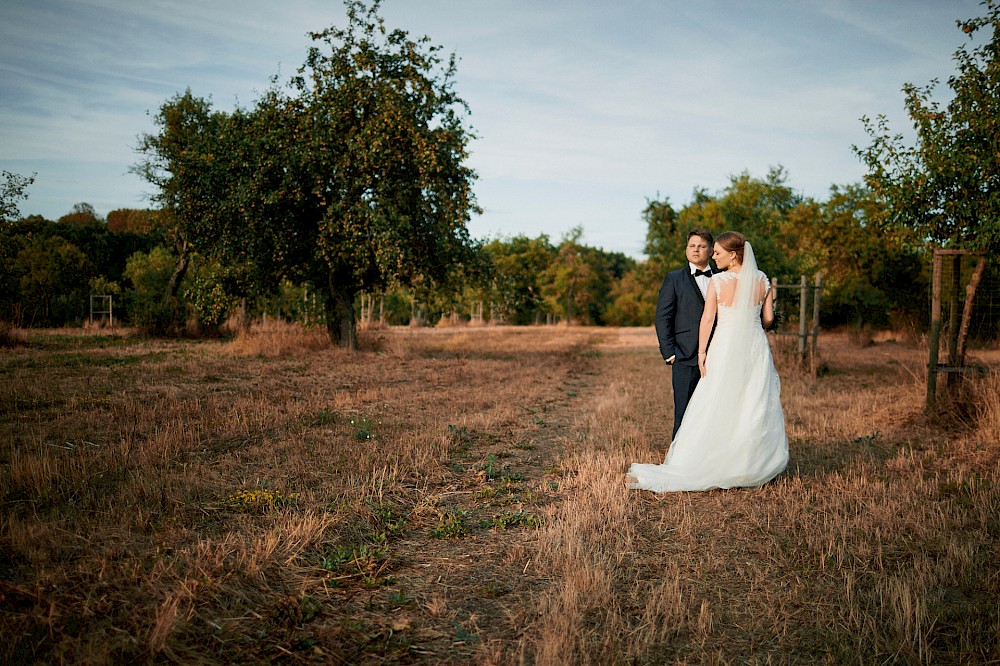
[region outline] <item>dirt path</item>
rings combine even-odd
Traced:
[[[410,505],[405,528],[391,541],[380,584],[366,589],[355,585],[343,590],[326,590],[330,600],[342,605],[333,621],[315,623],[309,630],[319,645],[342,645],[336,656],[345,663],[437,663],[502,662],[517,659],[525,648],[525,630],[533,619],[538,596],[551,583],[551,573],[539,567],[534,555],[537,530],[565,498],[559,461],[582,439],[580,428],[597,395],[603,390],[604,343],[617,336],[596,333],[583,336],[570,353],[570,361],[561,365],[531,403],[516,405],[517,418],[500,421],[487,428],[449,425],[449,469],[434,487],[414,488],[403,494]],[[328,650],[320,650],[325,657],[333,656]]]

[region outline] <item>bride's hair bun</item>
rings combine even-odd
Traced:
[[[716,238],[716,242],[720,245],[727,251],[736,253],[739,263],[742,264],[744,260],[744,253],[746,241],[746,237],[742,233],[735,231],[727,231],[722,233]]]

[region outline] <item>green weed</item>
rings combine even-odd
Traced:
[[[437,526],[431,530],[431,535],[438,538],[459,538],[470,533],[466,521],[466,512],[459,508],[454,508],[449,510],[444,510],[439,513],[439,518]]]

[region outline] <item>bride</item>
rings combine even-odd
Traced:
[[[632,464],[627,477],[628,488],[660,492],[705,490],[712,488],[755,487],[770,481],[787,467],[788,447],[780,398],[780,385],[764,329],[774,319],[773,298],[767,276],[757,268],[752,247],[739,232],[728,231],[720,235],[715,243],[713,257],[718,267],[727,271],[712,276],[700,325],[699,354],[700,380],[663,464]],[[706,354],[710,337],[711,351]]]

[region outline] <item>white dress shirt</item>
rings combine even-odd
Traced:
[[[707,298],[707,293],[710,277],[705,275],[700,275],[695,277],[695,280],[704,298]],[[702,270],[689,262],[690,271],[693,276],[696,270]],[[710,266],[707,266],[705,270],[710,270]]]

